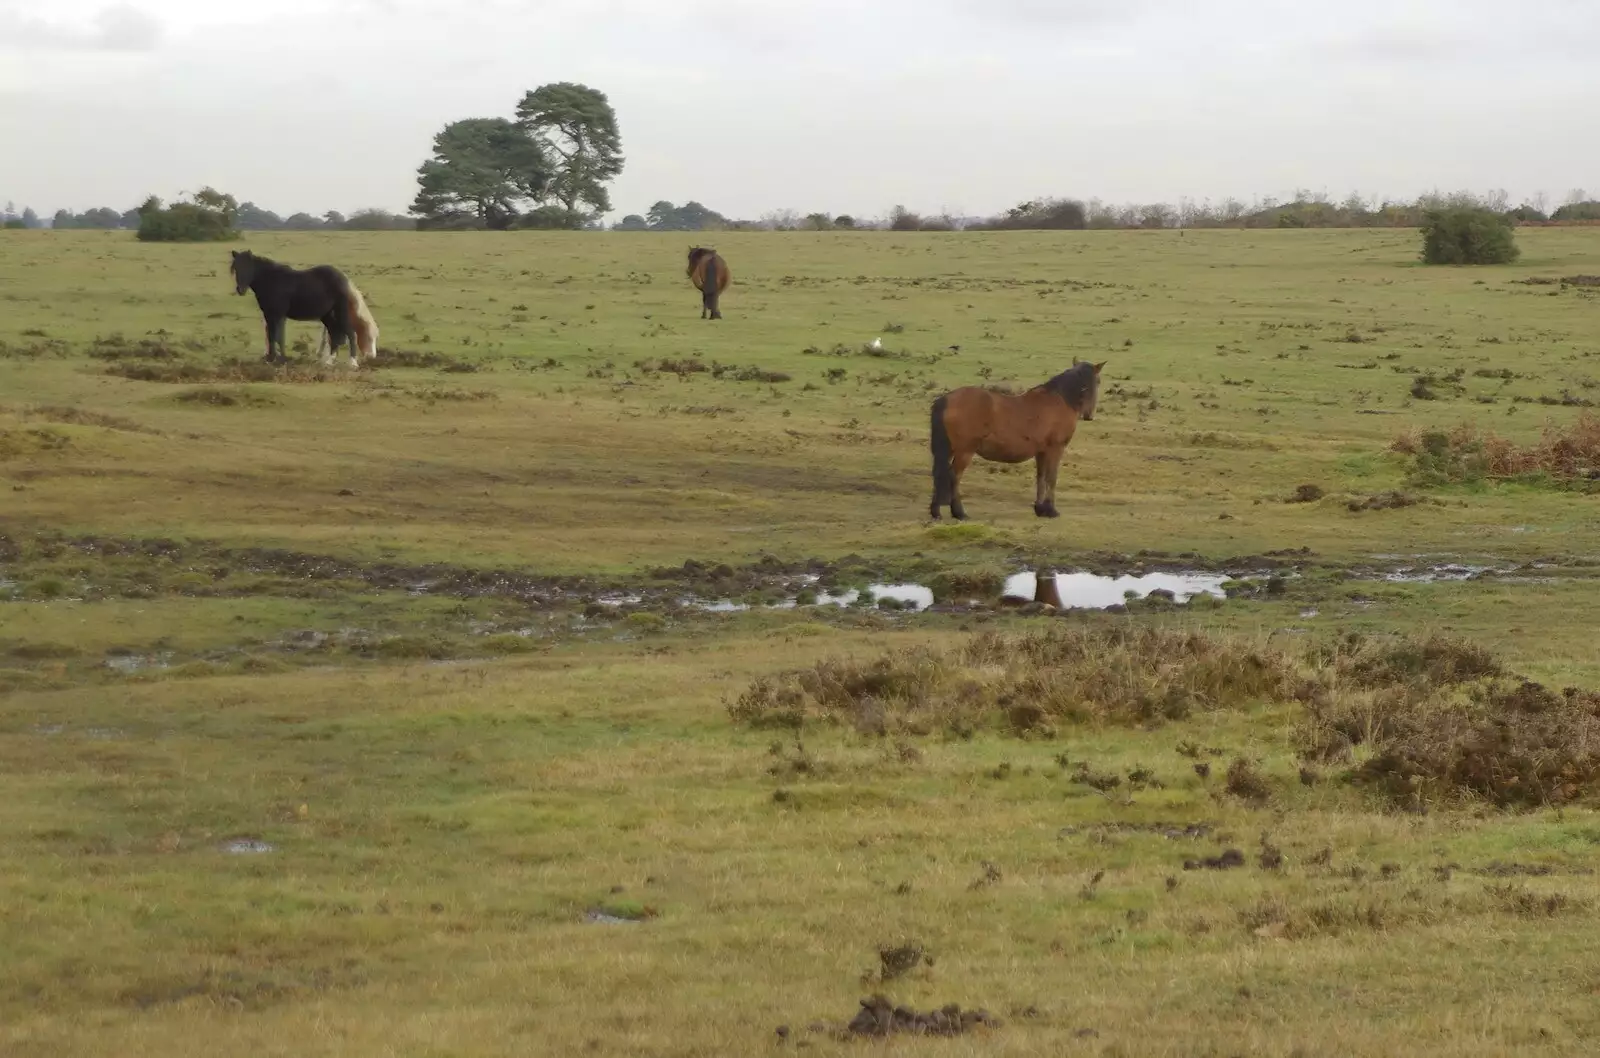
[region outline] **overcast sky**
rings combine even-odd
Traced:
[[[279,212],[408,207],[434,132],[453,118],[511,114],[524,91],[550,81],[577,80],[606,92],[618,112],[627,166],[611,190],[618,215],[692,197],[727,215],[753,218],[777,208],[882,215],[893,205],[978,215],[1042,194],[1141,202],[1289,195],[1297,188],[1408,197],[1425,190],[1506,188],[1516,201],[1543,190],[1556,205],[1579,186],[1600,194],[1600,3],[1595,0],[1347,0],[1331,5],[1277,0],[520,0],[128,0],[0,0],[0,196],[48,215],[57,208],[132,207],[149,192],[167,196],[209,184]]]

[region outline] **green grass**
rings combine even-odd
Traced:
[[[1040,628],[1053,619],[992,612],[905,614],[811,606],[718,613],[676,605],[686,595],[760,603],[790,596],[808,559],[830,587],[912,578],[959,595],[1017,568],[1299,567],[1277,593],[1102,617],[1307,644],[1352,632],[1459,635],[1548,686],[1598,686],[1595,496],[1534,482],[1417,488],[1396,435],[1471,421],[1522,443],[1583,410],[1539,399],[1600,400],[1592,292],[1519,280],[1600,272],[1600,231],[1521,229],[1522,260],[1509,268],[1424,269],[1414,231],[1128,232],[994,235],[725,235],[717,241],[735,276],[718,323],[702,323],[677,238],[631,235],[261,235],[250,246],[300,266],[336,262],[357,280],[383,329],[377,369],[264,371],[256,305],[233,296],[222,249],[139,244],[126,233],[0,232],[0,906],[0,1055],[751,1054],[774,1048],[779,1024],[818,1055],[859,1051],[805,1026],[846,1021],[874,990],[916,1007],[985,1006],[1006,1023],[988,1035],[890,1045],[921,1054],[1580,1055],[1598,1031],[1588,923],[1600,901],[1594,790],[1567,807],[1512,814],[1447,800],[1405,813],[1329,764],[1304,786],[1291,742],[1301,707],[1263,700],[1145,728],[1085,720],[1040,740],[997,733],[863,736],[846,725],[758,731],[732,722],[726,706],[762,675],[907,647],[957,648],[978,631]],[[965,487],[973,523],[928,525],[927,406],[939,391],[983,380],[1031,386],[1077,358],[1107,360],[1100,409],[1067,449],[1055,521],[1032,516],[1031,469],[976,464]],[[1466,581],[1386,582],[1381,572],[1453,562],[1520,570]],[[1222,791],[1229,761],[1258,757],[1272,796],[1260,806]],[[935,961],[877,983],[878,946],[919,941]],[[1103,793],[1071,779],[1079,762],[1102,774],[1150,771],[1162,785]],[[1424,503],[1355,512],[1348,503],[1400,488]],[[1227,847],[1246,854],[1240,870],[1183,870]],[[1165,837],[1149,824],[1209,825],[1204,837]],[[272,852],[230,854],[235,840],[269,842]],[[1316,502],[1285,503],[1302,484],[1324,490]],[[1258,865],[1263,832],[1285,863]],[[593,908],[639,922],[587,923]],[[308,356],[314,325],[290,324]]]

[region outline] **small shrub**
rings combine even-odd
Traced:
[[[1352,773],[1405,805],[1426,799],[1455,800],[1477,797],[1500,806],[1529,808],[1570,803],[1590,794],[1600,781],[1600,694],[1571,688],[1559,693],[1531,681],[1494,681],[1473,687],[1461,698],[1433,695],[1390,695],[1374,713],[1375,753]]]
[[[1255,763],[1244,757],[1237,757],[1230,765],[1226,773],[1225,789],[1229,794],[1254,803],[1261,803],[1270,799],[1272,791],[1271,783],[1261,772]]]
[[[996,570],[944,570],[929,578],[928,585],[936,601],[944,602],[959,602],[971,599],[990,599],[998,595],[1004,584],[1003,574]]]
[[[140,223],[136,238],[141,241],[168,242],[193,242],[226,241],[240,238],[241,234],[235,226],[238,216],[238,204],[231,195],[222,194],[208,187],[196,193],[192,202],[179,202],[163,209],[159,199],[152,196],[139,209]]]
[[[630,630],[642,634],[649,634],[658,632],[664,629],[666,625],[666,621],[661,615],[648,612],[635,612],[629,614],[625,620],[625,624]]]
[[[1515,243],[1514,223],[1504,215],[1488,209],[1461,206],[1427,211],[1423,219],[1424,244],[1421,258],[1428,264],[1455,265],[1487,265],[1512,263],[1521,254]]]
[[[1412,482],[1421,485],[1469,483],[1490,479],[1504,480],[1542,476],[1565,482],[1592,480],[1600,475],[1600,415],[1584,409],[1569,426],[1547,425],[1539,441],[1526,447],[1470,424],[1463,424],[1451,430],[1404,433],[1391,444],[1390,450],[1413,457]]]

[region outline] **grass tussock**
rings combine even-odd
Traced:
[[[159,434],[159,431],[125,418],[91,411],[74,406],[52,405],[32,405],[23,413],[26,418],[46,421],[60,424],[89,426],[123,432],[151,434]]]
[[[1413,458],[1412,480],[1421,486],[1499,480],[1547,478],[1563,482],[1600,479],[1600,415],[1586,410],[1567,426],[1548,424],[1537,442],[1524,446],[1467,422],[1449,431],[1413,431],[1397,436],[1390,449]]]
[[[956,649],[906,647],[869,660],[826,659],[809,668],[757,679],[729,708],[735,720],[758,726],[797,726],[808,720],[846,721],[868,731],[961,732],[999,724],[1014,730],[1043,730],[1058,722],[1103,722],[1138,724],[1186,717],[1197,710],[1237,707],[1256,702],[1298,697],[1307,693],[1294,658],[1238,637],[1222,637],[1151,627],[1119,626],[1060,626],[1023,634],[981,633]]]
[[[733,720],[746,726],[800,728],[809,723],[840,724],[870,735],[972,734],[983,729],[1028,737],[1051,737],[1062,724],[1146,725],[1184,718],[1201,711],[1293,702],[1303,710],[1294,732],[1295,747],[1306,761],[1346,764],[1346,777],[1401,806],[1477,800],[1514,808],[1578,802],[1600,792],[1600,694],[1572,689],[1558,692],[1505,673],[1493,655],[1473,643],[1442,637],[1347,637],[1326,643],[1272,649],[1248,637],[1139,626],[1058,625],[1030,633],[982,633],[953,648],[909,647],[866,659],[827,658],[807,668],[757,678],[728,708]],[[1253,762],[1240,757],[1227,769],[1225,789],[1245,801],[1264,804],[1274,793],[1273,780]]]
[[[1436,685],[1350,696],[1314,706],[1302,731],[1305,747],[1321,759],[1345,755],[1360,746],[1371,754],[1352,769],[1352,777],[1381,791],[1403,806],[1477,799],[1503,807],[1531,808],[1584,801],[1600,789],[1600,694],[1571,688],[1558,692],[1531,681],[1500,678],[1463,685],[1452,694]]]
[[[278,402],[269,396],[240,387],[229,389],[207,386],[203,386],[178,392],[173,398],[181,403],[219,407],[261,407],[274,405]]]
[[[107,365],[106,374],[131,380],[175,384],[187,384],[211,382],[322,382],[338,376],[338,364],[328,367],[295,363],[273,364],[260,360],[230,359],[212,363],[200,363],[184,360],[115,360]]]

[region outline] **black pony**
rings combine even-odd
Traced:
[[[266,362],[287,362],[284,331],[286,318],[301,321],[320,320],[327,329],[331,352],[336,352],[342,343],[349,342],[352,364],[357,356],[357,344],[352,307],[352,286],[342,272],[328,264],[300,270],[245,251],[232,251],[231,272],[236,281],[236,292],[240,295],[253,291],[263,314],[267,337]]]

